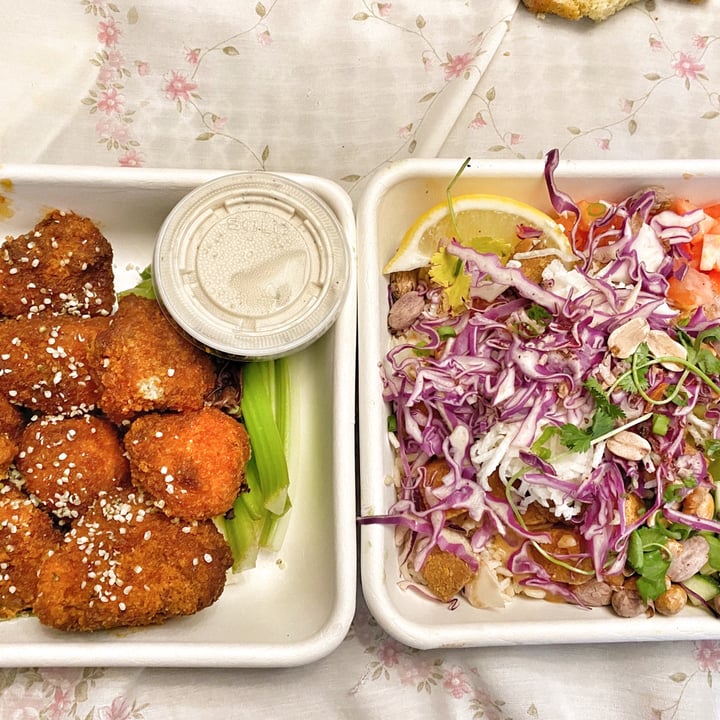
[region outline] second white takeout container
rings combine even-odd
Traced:
[[[370,611],[388,633],[405,644],[419,648],[675,640],[720,638],[720,621],[701,609],[688,607],[678,616],[624,619],[616,616],[608,608],[583,609],[576,606],[518,597],[503,610],[473,608],[463,600],[454,607],[427,599],[414,591],[401,589],[393,527],[366,523],[360,529],[361,586]],[[388,408],[382,399],[382,386],[379,366],[390,346],[386,321],[388,309],[387,279],[381,270],[395,252],[406,230],[421,213],[446,199],[446,188],[462,164],[462,159],[418,160],[401,161],[379,172],[368,185],[358,208],[358,274],[359,392],[360,515],[384,514],[394,501],[393,458],[387,431]],[[720,161],[561,162],[555,174],[559,187],[574,198],[619,200],[647,186],[657,186],[700,203],[720,200]],[[511,197],[551,212],[541,161],[472,161],[452,189],[453,196],[468,193],[492,193]]]

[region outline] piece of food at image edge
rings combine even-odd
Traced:
[[[567,19],[576,20],[586,17],[597,22],[605,20],[619,11],[640,0],[522,0],[527,8],[536,13],[545,13],[554,14]],[[698,4],[705,0],[687,0],[691,3]]]
[[[22,612],[30,610],[34,604],[36,596],[38,568],[44,558],[58,547],[62,536],[54,526],[50,517],[36,506],[25,494],[10,484],[5,484],[0,487],[0,618],[11,618]]]
[[[0,479],[6,478],[18,452],[19,443],[25,424],[25,419],[19,408],[10,403],[6,398],[0,395]]]
[[[384,399],[389,403],[388,436],[395,455],[394,476],[397,497],[385,515],[362,518],[363,523],[383,523],[395,528],[402,583],[446,602],[460,595],[476,607],[504,607],[517,594],[586,606],[609,606],[621,617],[677,614],[689,603],[720,614],[720,523],[717,514],[720,473],[720,333],[720,241],[720,204],[699,205],[651,187],[618,200],[575,200],[558,188],[554,175],[559,157],[555,150],[546,157],[545,176],[549,199],[571,250],[553,254],[537,276],[529,259],[545,256],[545,244],[504,255],[490,241],[479,247],[452,227],[437,239],[438,251],[424,249],[427,265],[388,274],[390,347],[381,366]],[[685,283],[705,289],[691,300],[683,290]],[[518,238],[542,234],[518,223]],[[468,235],[485,236],[480,225]]]
[[[231,416],[215,408],[208,407],[201,410],[178,413],[152,413],[138,417],[132,422],[123,441],[130,462],[132,482],[157,499],[167,514],[187,519],[207,519],[226,513],[233,505],[245,480],[245,467],[250,455],[250,446],[247,433],[243,425]]]
[[[212,521],[186,521],[168,517],[138,491],[118,492],[100,496],[64,537],[60,548],[41,564],[37,585],[37,597],[33,609],[41,623],[61,630],[86,631],[158,624],[172,617],[194,614],[215,602],[223,591],[227,570],[232,566],[232,556],[228,545]]]
[[[115,424],[128,420],[143,412],[197,410],[203,407],[204,401],[215,385],[216,369],[212,357],[182,337],[166,318],[155,300],[131,294],[120,297],[117,310],[110,320],[109,327],[96,338],[95,351],[101,389],[98,406]]]
[[[47,415],[64,415],[83,414],[94,410],[100,398],[97,368],[93,348],[97,334],[108,327],[109,319],[105,317],[81,318],[67,315],[47,316],[0,320],[0,393],[13,404]]]
[[[22,434],[16,466],[23,478],[25,490],[63,525],[82,515],[101,492],[109,492],[129,481],[129,464],[116,429],[109,421],[100,417],[86,415],[81,417],[44,417],[29,423]]]
[[[112,268],[113,252],[110,244],[91,220],[71,212],[52,210],[31,231],[16,237],[8,237],[2,246],[0,257],[0,315],[11,317],[26,316],[41,313],[67,313],[80,316],[109,315],[115,304],[114,277]]]

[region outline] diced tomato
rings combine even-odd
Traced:
[[[688,265],[682,280],[674,276],[669,277],[669,287],[667,295],[667,300],[680,310],[688,311],[713,302],[718,292],[714,282],[715,278]]]
[[[720,202],[708,205],[703,208],[705,213],[710,217],[716,220],[720,220]]]
[[[585,200],[581,200],[578,204],[581,213],[579,225],[581,230],[588,231],[592,223],[602,217],[608,211],[608,206],[606,203],[597,201],[593,202]]]
[[[677,197],[673,199],[671,205],[671,209],[678,214],[683,215],[697,210],[699,206],[686,198]]]
[[[578,250],[583,250],[587,245],[591,224],[604,216],[609,207],[605,202],[582,200],[577,203],[580,211],[580,216],[575,233],[575,243]],[[576,218],[572,213],[568,216],[562,216],[558,217],[558,222],[565,228],[566,234],[570,235],[575,225]],[[595,229],[596,233],[603,232],[612,228],[619,228],[623,220],[614,216],[611,222]],[[606,244],[606,241],[600,244]]]

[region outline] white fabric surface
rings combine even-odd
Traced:
[[[317,174],[336,180],[357,200],[367,177],[389,160],[407,156],[539,157],[554,146],[567,158],[720,158],[720,5],[717,0],[691,6],[683,0],[640,1],[602,24],[533,16],[514,0],[349,0],[302,3],[283,0],[212,0],[202,3],[185,0],[38,0],[28,3],[0,0],[0,107],[0,162],[282,170]],[[4,719],[89,718],[100,720],[140,720],[206,717],[469,718],[606,718],[720,718],[720,645],[718,641],[417,651],[398,645],[372,621],[358,592],[356,617],[348,637],[332,655],[311,665],[290,670],[101,668],[0,669],[0,714]]]

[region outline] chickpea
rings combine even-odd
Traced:
[[[683,587],[676,584],[672,584],[669,589],[664,592],[654,601],[656,611],[662,615],[669,616],[679,613],[687,604],[687,594]]]
[[[710,519],[714,518],[715,512],[715,504],[712,496],[708,488],[704,487],[695,487],[684,499],[682,505],[682,511],[688,514],[704,519]]]

